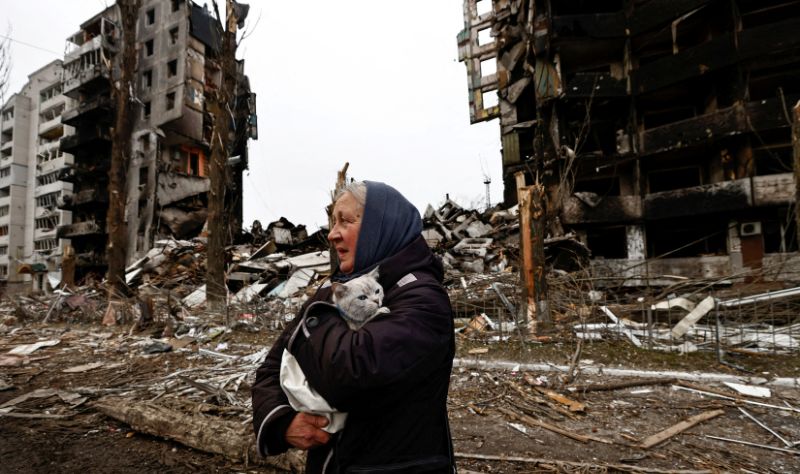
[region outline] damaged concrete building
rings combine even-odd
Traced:
[[[57,226],[70,223],[71,212],[57,209],[57,200],[63,195],[71,192],[72,185],[58,180],[59,169],[72,160],[60,150],[59,140],[65,131],[60,119],[68,100],[61,94],[62,60],[55,60],[29,75],[27,83],[3,104],[0,120],[0,218],[0,280],[11,286],[27,287],[32,280],[34,289],[46,288],[46,271],[57,270],[63,247],[56,236]]]
[[[798,279],[799,272],[794,206],[796,187],[793,171],[792,110],[800,97],[800,1],[702,0],[464,0],[465,29],[458,35],[459,57],[467,65],[471,122],[500,119],[506,205],[515,203],[518,171],[545,184],[551,234],[571,230],[591,249],[593,272],[616,285],[669,284],[680,278],[752,278],[770,280]]]
[[[206,109],[204,96],[220,87],[221,75],[219,56],[222,32],[217,16],[206,8],[185,0],[144,0],[141,5],[136,32],[138,56],[133,156],[128,165],[126,216],[128,235],[128,263],[145,255],[157,240],[164,238],[190,238],[201,233],[207,217],[208,161],[213,120]],[[72,100],[61,121],[68,126],[68,132],[61,140],[61,150],[72,155],[75,160],[62,168],[58,179],[73,185],[73,192],[62,197],[57,206],[72,213],[72,223],[58,227],[59,239],[69,239],[74,257],[76,279],[91,274],[101,276],[105,273],[106,217],[108,205],[108,174],[111,152],[110,128],[113,124],[114,110],[111,92],[111,79],[118,73],[121,41],[117,8],[113,5],[87,21],[68,40],[69,50],[64,59],[63,94]],[[255,99],[244,71],[244,60],[239,60],[236,96],[229,106],[235,123],[235,137],[228,162],[230,180],[226,195],[228,230],[231,237],[240,231],[242,219],[242,173],[248,166],[248,139],[257,137]]]

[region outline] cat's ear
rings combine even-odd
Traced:
[[[347,292],[347,287],[341,283],[333,282],[332,284],[332,288],[334,295],[336,298],[340,298],[344,296]]]
[[[376,280],[379,278],[379,266],[377,266],[367,275],[370,277]]]

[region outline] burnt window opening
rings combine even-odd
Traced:
[[[166,95],[166,110],[171,110],[175,108],[175,102],[176,96],[175,92],[171,92],[167,94]]]
[[[170,45],[174,45],[177,44],[179,36],[179,27],[175,27],[169,30]]]
[[[139,167],[139,186],[142,187],[147,185],[148,183],[149,168],[146,166],[143,166]]]
[[[143,80],[143,86],[144,88],[148,88],[152,87],[152,70],[147,70],[145,71],[144,71],[142,76]]]
[[[150,103],[149,101],[144,103],[143,110],[143,118],[146,119],[150,117],[151,111],[151,101]]]
[[[155,40],[151,39],[145,42],[145,55],[148,57],[153,55],[154,53],[154,41]]]
[[[647,258],[675,258],[696,257],[716,255],[727,255],[727,223],[710,217],[697,217],[666,220],[648,223],[646,227]]]
[[[626,228],[622,226],[615,227],[595,228],[590,228],[586,230],[587,245],[591,252],[593,258],[601,257],[611,259],[623,259],[627,258],[627,245]]]
[[[496,58],[491,58],[480,62],[480,68],[481,76],[485,77],[493,75],[497,73],[497,62]]]
[[[479,0],[475,2],[478,16],[483,16],[484,14],[492,12],[492,0]]]
[[[177,59],[168,62],[167,67],[168,65],[168,77],[173,77],[177,75]]]
[[[698,186],[702,184],[701,172],[699,167],[690,167],[686,168],[681,168],[677,169],[652,171],[648,173],[648,189],[649,193],[655,193]]]
[[[153,8],[146,11],[146,23],[149,27],[149,25],[153,25],[155,22],[155,9]]]
[[[146,152],[150,151],[150,137],[148,134],[144,134],[139,137],[139,143],[141,151]]]
[[[792,146],[789,142],[784,144],[767,145],[757,148],[753,148],[753,152],[755,165],[755,176],[789,173],[793,171],[793,155]]]
[[[499,105],[499,99],[498,92],[496,90],[482,93],[483,107],[484,109],[488,109]]]
[[[491,37],[491,28],[486,28],[478,31],[478,45],[483,46],[494,42],[494,38]]]
[[[188,173],[194,176],[201,176],[201,171],[200,166],[201,166],[199,153],[193,152],[189,152]]]
[[[182,0],[171,0],[171,11],[173,12],[177,12],[179,9],[182,2]]]
[[[562,0],[552,3],[552,16],[567,15],[580,15],[604,13],[613,13],[621,11],[624,6],[623,0]]]
[[[763,218],[761,222],[761,229],[763,237],[764,249],[764,254],[798,252],[798,246],[796,228],[796,224],[792,214],[785,209],[782,209],[784,215],[773,219]]]

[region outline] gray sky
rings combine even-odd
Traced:
[[[247,23],[248,36],[240,45],[238,57],[246,59],[246,72],[258,97],[259,141],[250,141],[250,169],[244,177],[244,222],[247,227],[257,218],[265,224],[282,216],[313,230],[325,223],[324,209],[338,171],[348,160],[350,177],[387,182],[405,194],[422,212],[427,204],[440,205],[446,193],[462,205],[484,205],[484,172],[492,178],[492,202],[502,197],[499,127],[496,121],[469,126],[466,69],[457,59],[456,35],[463,27],[462,0],[415,0],[398,3],[363,0],[286,2],[253,0]],[[30,0],[25,2],[0,0],[0,32],[4,33],[6,21],[11,24],[13,67],[9,93],[17,92],[27,80],[27,75],[50,61],[63,56],[66,37],[78,30],[80,23],[104,8],[104,0]]]

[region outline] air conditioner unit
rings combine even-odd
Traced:
[[[761,222],[745,222],[740,225],[740,237],[759,235],[762,233]]]

